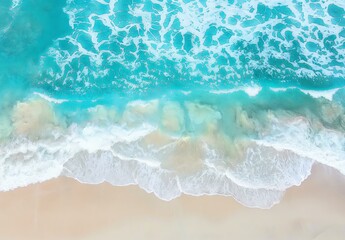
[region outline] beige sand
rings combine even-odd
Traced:
[[[345,239],[345,178],[335,171],[318,167],[313,172],[312,176],[300,187],[295,187],[289,190],[281,203],[269,210],[251,209],[242,206],[230,198],[217,196],[194,197],[184,196],[170,202],[165,202],[139,189],[135,186],[125,187],[114,187],[107,184],[95,185],[89,185],[81,184],[71,179],[61,178],[0,194],[0,240],[14,240],[18,239],[29,240],[72,239],[94,240],[169,239],[185,239],[192,240],[213,239],[217,240],[226,239],[244,240],[249,239],[290,239],[294,240],[303,239],[328,240]]]

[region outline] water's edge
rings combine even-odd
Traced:
[[[292,186],[300,185],[309,175],[314,161],[333,167],[344,174],[345,114],[343,102],[344,89],[320,92],[314,97],[312,91],[302,91],[296,88],[280,89],[250,87],[238,90],[211,92],[171,92],[158,98],[129,100],[115,97],[106,103],[102,100],[88,102],[57,99],[35,92],[23,101],[17,102],[7,114],[1,116],[1,174],[0,189],[4,191],[64,175],[85,183],[100,183],[105,181],[117,186],[136,184],[148,192],[152,192],[161,199],[168,200],[178,197],[183,193],[193,195],[222,195],[231,196],[246,206],[268,208],[279,202],[285,190]]]

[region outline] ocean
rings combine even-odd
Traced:
[[[126,0],[63,0],[57,1],[35,0],[0,0],[0,191],[6,191],[62,176],[70,177],[87,184],[109,183],[115,186],[136,185],[164,200],[170,200],[185,194],[197,196],[206,195],[229,195],[247,207],[269,208],[278,203],[288,188],[300,185],[309,175],[314,164],[328,165],[345,175],[345,2],[341,0],[324,1],[318,0]]]

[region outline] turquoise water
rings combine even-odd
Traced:
[[[28,0],[2,0],[0,7],[0,139],[0,189],[4,191],[64,175],[86,183],[99,183],[105,181],[118,186],[135,184],[165,200],[176,198],[183,193],[192,195],[217,194],[231,196],[246,206],[267,208],[278,202],[287,188],[301,184],[308,176],[315,161],[333,167],[345,174],[345,5],[343,1],[294,0],[288,3],[283,1],[205,0],[194,1],[182,0],[62,0],[58,1]]]

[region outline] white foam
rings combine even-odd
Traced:
[[[196,196],[205,195],[216,195],[231,196],[241,203],[251,207],[268,208],[279,201],[283,194],[281,191],[245,188],[234,183],[225,175],[217,172],[211,169],[206,169],[199,172],[192,176],[179,176],[173,172],[134,161],[123,161],[114,156],[109,152],[100,152],[95,155],[85,154],[77,156],[65,164],[65,175],[75,178],[84,183],[100,183],[106,181],[118,186],[123,186],[136,184],[146,191],[154,193],[158,197],[164,200],[171,200],[179,196],[183,193]]]
[[[148,137],[156,130],[152,127],[143,125],[139,128],[127,129],[120,126],[109,126],[105,128],[89,125],[83,128],[73,124],[71,127],[65,130],[58,129],[51,137],[36,140],[19,137],[0,146],[0,155],[2,160],[0,170],[0,190],[7,190],[56,177],[63,174],[87,183],[98,183],[107,181],[115,185],[122,185],[137,184],[148,192],[152,192],[163,200],[170,200],[179,196],[183,193],[195,195],[201,195],[206,194],[210,195],[219,194],[227,196],[232,196],[247,206],[267,208],[278,202],[283,192],[272,189],[260,189],[255,186],[253,188],[240,185],[233,179],[220,170],[208,169],[206,165],[187,177],[175,170],[162,168],[162,161],[179,149],[179,145],[174,144],[176,139],[167,136],[171,142],[160,147],[161,142],[148,141]]]
[[[289,89],[297,89],[294,87],[288,87],[284,88],[270,87],[270,91],[271,90],[275,92],[284,92],[288,90]]]
[[[66,99],[59,99],[53,98],[44,94],[38,92],[34,92],[33,94],[38,96],[43,99],[48,101],[49,102],[57,104],[59,104],[69,101]]]
[[[315,98],[320,98],[322,97],[328,100],[332,101],[334,94],[339,90],[344,88],[335,88],[327,90],[310,90],[302,89],[295,87],[278,88],[270,87],[270,91],[271,90],[275,92],[284,92],[290,89],[297,89],[304,93],[309,95]]]
[[[78,0],[69,2],[64,10],[68,14],[73,34],[58,39],[54,47],[47,53],[60,67],[59,71],[50,70],[51,76],[57,80],[52,83],[70,84],[63,77],[68,76],[74,76],[87,86],[92,85],[98,85],[97,81],[90,83],[90,76],[97,78],[103,78],[111,69],[110,63],[116,62],[128,69],[136,69],[141,66],[138,51],[142,43],[148,48],[149,60],[156,61],[162,61],[166,59],[176,62],[176,70],[186,69],[190,75],[200,79],[195,81],[202,84],[206,83],[217,86],[218,73],[221,69],[227,73],[225,79],[234,79],[240,83],[247,76],[254,76],[256,70],[261,70],[269,74],[281,76],[281,80],[289,81],[288,76],[295,75],[302,78],[308,77],[313,78],[323,76],[327,78],[343,78],[345,74],[343,66],[332,64],[334,54],[325,45],[325,39],[330,36],[338,36],[344,28],[334,23],[334,19],[327,13],[329,2],[319,2],[320,8],[315,10],[308,2],[300,1],[296,4],[279,0],[266,0],[259,2],[271,8],[281,6],[287,6],[292,13],[290,17],[272,17],[252,26],[245,26],[245,21],[257,19],[257,9],[258,3],[254,1],[238,1],[231,5],[228,1],[209,1],[205,2],[176,0],[172,3],[166,0],[153,2],[161,7],[152,12],[144,8],[145,2],[136,4],[130,4],[128,13],[132,15],[134,19],[141,19],[140,23],[133,21],[126,24],[116,17],[119,11],[117,1],[105,1],[101,0],[87,3]],[[250,52],[246,53],[243,49],[233,49],[239,43],[258,45],[258,35],[265,34],[271,40],[279,43],[280,49],[291,49],[292,45],[290,40],[285,37],[287,31],[291,31],[294,39],[301,46],[300,51],[306,59],[302,62],[290,60],[294,51],[287,51],[277,50],[266,41],[262,49],[256,53]],[[157,77],[148,70],[139,76],[135,75],[128,76],[129,80],[109,84],[120,84],[131,89],[143,89],[147,83],[143,81],[143,77],[155,81]],[[127,61],[124,47],[119,54],[107,50],[99,50],[109,44],[119,44],[126,47],[131,43],[135,44],[137,50],[132,53],[135,57],[135,61]],[[183,37],[187,33],[193,35],[192,42],[193,47],[188,51],[174,45],[174,39],[169,39],[169,35],[175,36],[180,33]],[[83,56],[90,60],[91,64],[87,73],[82,68],[78,72],[66,69],[69,63]],[[91,39],[94,49],[85,49],[78,38],[81,34]],[[293,24],[279,31],[274,30],[274,26],[285,23],[286,18],[301,25],[300,28]],[[291,66],[276,67],[269,61],[273,57],[279,60],[289,61]],[[104,29],[112,33],[99,40],[100,30],[96,28],[96,21],[103,25]],[[340,55],[344,55],[344,51],[340,37],[334,41],[334,47]],[[309,41],[319,44],[322,50],[315,52],[311,51],[305,46]],[[211,37],[208,31],[211,25],[219,30],[212,37],[212,45],[206,44],[206,38]],[[59,49],[58,41],[67,41],[76,47],[67,49]],[[307,16],[319,17],[325,22],[325,26],[310,22]],[[228,63],[222,65],[217,63],[218,57],[236,60],[233,64]],[[232,36],[224,42],[220,41],[224,30],[232,32]],[[136,29],[143,32],[138,36],[129,36],[130,29]],[[243,67],[240,57],[244,54],[249,54],[247,63]],[[315,29],[323,35],[321,40],[315,40]],[[246,92],[251,96],[255,96],[259,89],[252,89]],[[209,74],[203,74],[197,66],[203,66]],[[339,6],[345,6],[342,0],[332,1]],[[125,37],[117,40],[118,32],[125,33]],[[180,28],[174,27],[174,21],[179,21]],[[93,9],[104,9],[104,12],[94,12]],[[179,9],[172,9],[170,5],[179,6]],[[236,23],[232,23],[228,20],[237,18]],[[152,34],[152,28],[156,28],[156,34]],[[206,57],[199,57],[202,53],[207,53]],[[103,61],[104,55],[110,56]],[[302,63],[310,66],[305,68]],[[90,26],[85,29],[85,23]],[[251,55],[258,56],[254,59]]]
[[[89,113],[102,111],[101,120],[108,124],[100,124],[92,118],[88,124],[81,125],[73,124],[66,128],[60,126],[48,129],[46,133],[34,138],[14,133],[5,141],[0,142],[0,190],[7,190],[63,175],[75,178],[82,182],[95,184],[106,181],[116,185],[126,185],[135,184],[165,200],[170,200],[179,196],[183,193],[197,196],[204,195],[217,195],[231,196],[243,204],[252,207],[268,208],[277,203],[287,188],[298,185],[307,178],[315,161],[335,168],[345,174],[345,139],[342,129],[328,129],[322,126],[319,119],[301,117],[291,112],[259,110],[258,115],[249,115],[244,106],[235,108],[231,104],[221,111],[215,106],[190,101],[184,103],[185,108],[174,102],[161,102],[154,100],[129,102],[122,115],[116,114],[117,121],[106,121],[114,116],[107,113],[108,109],[99,106],[89,109]],[[31,133],[31,128],[36,129],[37,122],[50,123],[54,115],[53,108],[43,100],[30,100],[21,107],[15,107],[15,111],[33,113],[34,124],[28,125],[26,131]],[[171,119],[174,125],[149,120],[163,117],[170,118],[171,114],[181,114],[181,118]],[[170,127],[182,133],[178,134],[160,128],[161,125]],[[234,129],[223,129],[221,125],[226,120]],[[187,131],[179,125],[186,124],[185,119],[191,125]],[[34,114],[35,106],[40,106],[41,110]],[[321,101],[317,104],[329,104],[328,100]],[[135,117],[137,124],[130,124]],[[36,116],[48,116],[42,120]],[[53,123],[58,125],[58,119],[54,119]]]
[[[12,5],[10,9],[11,10],[13,10],[21,5],[22,1],[20,0],[12,0]]]
[[[323,97],[331,101],[332,101],[334,94],[341,88],[333,88],[335,89],[325,90],[320,90],[322,91],[316,90],[305,90],[301,89],[302,92],[307,94],[315,98],[318,98]]]
[[[258,86],[248,86],[244,87],[238,87],[231,89],[213,90],[209,91],[212,93],[217,94],[228,94],[236,92],[243,91],[249,96],[253,97],[257,95],[262,89],[262,87]]]
[[[291,121],[284,121],[278,120],[271,123],[272,125],[271,131],[266,134],[261,140],[257,140],[257,143],[266,146],[273,147],[279,151],[286,150],[292,151],[302,157],[308,158],[321,163],[336,168],[345,175],[345,140],[344,133],[329,129],[324,128],[319,130],[314,130],[307,119],[303,118],[298,118]]]

